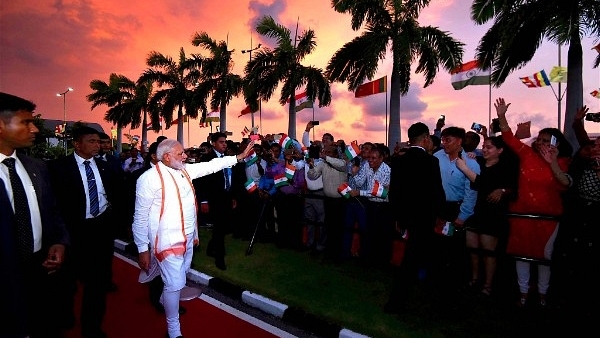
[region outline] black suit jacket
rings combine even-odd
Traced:
[[[109,168],[114,171],[121,175],[124,175],[125,173],[122,167],[122,163],[120,159],[116,156],[108,153],[104,155],[106,159],[106,161],[103,160],[102,157],[98,157],[99,160],[102,160],[107,163]]]
[[[222,170],[193,180],[197,198],[199,204],[204,201],[208,202],[209,206],[209,214],[201,216],[209,223],[212,223],[221,221],[230,216],[232,207],[233,200],[237,200],[240,192],[240,185],[238,178],[236,167],[241,166],[241,164],[236,164],[232,169],[231,187],[229,191],[225,190],[225,178]],[[200,162],[207,162],[217,157],[216,151],[211,151],[200,158]],[[241,185],[243,187],[243,182]]]
[[[0,326],[0,336],[4,336],[6,332],[19,332],[24,333],[25,325],[22,319],[26,317],[24,313],[26,304],[24,300],[25,294],[30,290],[23,290],[22,271],[18,261],[17,250],[15,243],[14,213],[7,191],[9,182],[5,182],[0,179],[0,284],[0,290],[4,291],[2,301],[0,301],[0,318],[7,324]],[[64,223],[57,210],[54,195],[50,184],[47,167],[43,161],[20,154],[16,154],[29,175],[36,193],[42,225],[42,246],[41,253],[45,256],[50,246],[57,244],[69,245],[69,237]]]
[[[389,195],[391,210],[395,210],[392,214],[393,218],[402,226],[409,230],[409,238],[411,231],[420,231],[432,232],[436,217],[440,212],[445,202],[445,196],[442,184],[439,163],[437,158],[429,154],[419,147],[411,147],[402,155],[392,157],[390,165],[391,169]]]
[[[79,171],[74,154],[54,160],[49,163],[50,174],[52,185],[56,191],[56,196],[59,209],[64,218],[68,229],[79,225],[86,219],[86,199],[84,183]],[[107,162],[94,158],[99,171],[104,189],[106,193],[106,197],[116,214],[120,214],[123,209],[123,202],[126,194],[121,193],[123,181],[115,171],[109,169]]]

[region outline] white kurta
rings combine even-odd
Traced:
[[[197,211],[195,194],[191,180],[203,176],[213,173],[236,164],[238,159],[234,156],[213,159],[209,162],[186,164],[184,170],[177,170],[166,166],[161,162],[156,166],[148,170],[138,178],[136,189],[136,197],[134,217],[132,228],[135,243],[140,253],[151,249],[152,262],[148,273],[141,271],[139,281],[146,282],[152,279],[161,273],[167,289],[180,290],[185,284],[186,273],[189,269],[193,252],[192,247],[198,235],[197,230]]]

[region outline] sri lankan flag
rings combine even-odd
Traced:
[[[387,92],[387,75],[381,78],[361,85],[356,89],[355,94],[355,98],[358,98],[367,96],[380,93]]]

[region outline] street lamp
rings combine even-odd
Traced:
[[[55,94],[59,97],[62,96],[63,98],[63,120],[64,124],[63,135],[63,140],[65,151],[65,155],[67,155],[67,151],[68,147],[67,148],[66,131],[67,124],[66,113],[66,94],[71,91],[73,91],[73,87],[68,87],[64,92]]]
[[[255,48],[250,47],[252,48],[245,50],[240,51],[244,54],[247,53],[249,53],[249,57],[250,63],[252,60],[252,51],[254,51],[260,48],[261,46],[260,42]],[[251,120],[252,128],[254,128],[254,112],[251,112]],[[252,45],[252,40],[251,42],[251,47]]]

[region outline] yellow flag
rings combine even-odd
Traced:
[[[551,71],[550,74],[550,82],[556,82],[567,83],[567,67],[559,66],[554,66]]]

